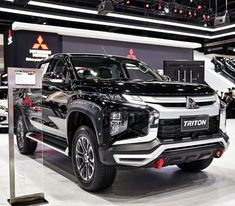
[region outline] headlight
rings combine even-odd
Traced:
[[[110,119],[110,132],[111,136],[117,135],[118,134],[126,130],[128,125],[128,119],[127,115],[123,114],[125,113],[119,112],[113,112],[112,114],[111,112]]]
[[[122,95],[116,94],[102,94],[100,95],[101,99],[108,101],[117,102],[126,102],[126,99],[121,96]]]
[[[139,102],[144,102],[142,98],[140,96],[132,95],[121,95],[129,102],[136,102],[141,103]]]
[[[226,104],[224,102],[220,101],[220,128],[225,134],[226,132]]]

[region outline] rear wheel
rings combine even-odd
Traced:
[[[205,169],[212,163],[213,159],[214,158],[210,158],[208,159],[200,160],[188,163],[184,163],[177,165],[179,168],[185,171],[192,172],[198,172],[204,169]]]
[[[221,67],[219,65],[215,65],[215,72],[220,72],[221,71]]]
[[[99,157],[97,137],[95,135],[92,129],[86,126],[81,126],[77,131],[74,136],[72,147],[72,161],[74,170],[78,180],[78,184],[84,189],[90,191],[98,191],[106,188],[110,186],[114,182],[116,175],[116,169],[114,166],[110,166],[102,164]]]
[[[18,119],[16,129],[16,135],[17,145],[19,150],[21,154],[33,154],[35,151],[37,147],[37,142],[33,141],[26,137],[27,130],[24,123],[23,118],[21,115]]]

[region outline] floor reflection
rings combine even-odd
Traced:
[[[149,196],[159,196],[179,190],[185,189],[190,190],[201,187],[204,185],[208,186],[214,183],[215,179],[212,174],[208,179],[208,173],[206,172],[190,173],[184,172],[179,169],[175,166],[163,168],[161,170],[151,169],[147,169],[123,170],[119,170],[115,181],[113,186],[99,193],[93,194],[113,202],[119,201],[117,202],[141,198]],[[44,159],[44,165],[50,169],[62,175],[71,181],[76,182],[76,179],[74,175],[70,158],[63,155],[55,151],[48,149],[44,149],[43,153]],[[31,157],[36,160],[41,158],[41,148]]]

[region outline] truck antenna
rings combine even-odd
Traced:
[[[103,51],[105,56],[107,57],[108,55],[103,45],[101,47]]]

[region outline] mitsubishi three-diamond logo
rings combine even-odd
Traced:
[[[42,35],[41,34],[37,36],[36,41],[32,46],[30,50],[29,51],[29,55],[31,56],[26,57],[26,62],[39,62],[44,59],[49,57],[52,53],[51,49],[50,51],[49,49],[46,42],[44,40]]]
[[[37,43],[34,44],[32,48],[33,49],[40,49],[40,48],[44,50],[48,50],[48,48],[47,44],[43,43],[44,41],[43,37],[40,35],[39,35],[37,39]]]
[[[129,51],[129,53],[127,57],[130,59],[137,59],[134,53],[134,50],[131,48]]]

